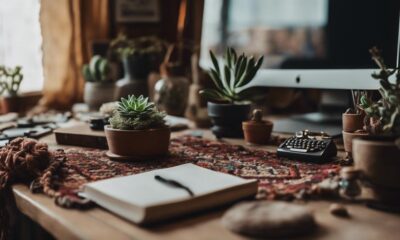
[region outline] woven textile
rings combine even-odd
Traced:
[[[261,199],[292,199],[310,191],[313,185],[318,183],[325,179],[338,174],[341,168],[340,163],[316,164],[277,158],[276,153],[260,150],[251,150],[240,146],[206,140],[189,136],[184,136],[171,140],[170,155],[163,158],[152,160],[129,162],[123,162],[113,161],[108,158],[103,150],[70,148],[65,150],[66,158],[59,170],[52,176],[50,187],[62,195],[74,195],[84,183],[120,176],[135,174],[155,169],[170,167],[190,162],[209,169],[239,176],[245,178],[259,179],[259,191],[257,197]]]

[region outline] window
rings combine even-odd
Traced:
[[[42,48],[41,50],[42,40],[39,18],[40,10],[40,0],[0,0],[0,64],[12,67],[18,65],[22,66],[22,71],[24,75],[24,79],[21,85],[20,91],[23,92],[42,91],[43,82]]]
[[[212,50],[221,56],[226,46],[234,47],[239,52],[244,52],[250,55],[267,55],[263,67],[274,68],[280,68],[284,61],[290,58],[323,58],[326,54],[325,27],[328,20],[328,0],[206,0],[204,9],[203,22],[201,54],[201,58],[200,62],[203,67],[209,65],[208,50]]]

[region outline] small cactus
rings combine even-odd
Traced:
[[[89,64],[85,64],[82,69],[82,73],[84,78],[87,82],[105,82],[109,80],[110,66],[110,65],[107,59],[102,57],[98,55],[94,55],[96,56],[93,56]]]

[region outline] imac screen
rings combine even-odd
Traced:
[[[235,48],[238,53],[244,52],[251,55],[265,55],[265,60],[262,68],[279,69],[352,69],[375,68],[368,51],[371,47],[376,46],[381,49],[387,64],[392,67],[396,64],[399,15],[400,1],[395,0],[273,0],[205,0],[202,30],[201,61],[201,66],[209,66],[208,50],[213,50],[217,55],[222,56],[227,46]]]

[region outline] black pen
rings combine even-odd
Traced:
[[[158,181],[173,187],[179,188],[183,189],[188,192],[189,195],[193,197],[194,195],[194,194],[189,188],[182,184],[174,180],[167,179],[162,177],[158,175],[155,175],[154,178]]]

